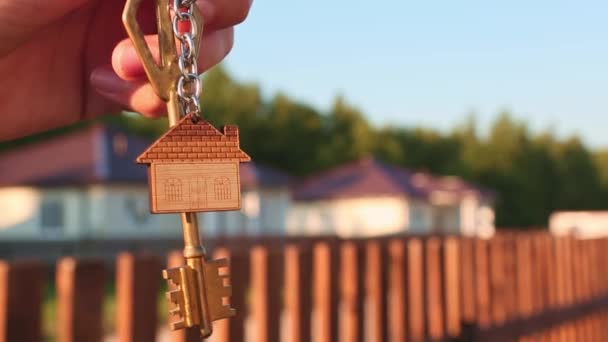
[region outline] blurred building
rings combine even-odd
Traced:
[[[471,185],[456,177],[436,177],[427,173],[417,173],[401,168],[385,164],[371,158],[366,158],[317,175],[300,184],[294,191],[294,202],[288,218],[288,232],[294,234],[337,234],[344,237],[402,233],[425,234],[433,233],[490,236],[494,233],[493,193]]]
[[[585,239],[594,238],[608,237],[608,211],[563,211],[553,213],[549,219],[549,228],[552,233],[559,236],[570,235]]]
[[[241,164],[242,207],[240,211],[200,213],[200,221],[206,236],[230,235],[336,234],[345,237],[405,233],[423,234],[436,233],[491,236],[494,230],[493,194],[455,177],[437,177],[427,173],[413,172],[366,158],[316,175],[295,185],[286,173],[253,162]],[[17,241],[145,240],[181,239],[181,228],[178,215],[169,214],[150,215],[146,167],[135,163],[135,158],[151,143],[121,130],[101,125],[95,125],[79,131],[25,145],[0,155],[0,240]]]
[[[181,228],[178,215],[165,214],[153,215],[149,213],[149,203],[146,166],[135,164],[134,160],[151,142],[128,134],[120,130],[100,125],[95,125],[80,131],[26,145],[0,155],[0,239],[10,240],[148,239],[181,238]],[[242,211],[201,214],[203,229],[213,233],[280,233],[284,226],[290,201],[289,177],[278,171],[252,163],[241,164]]]

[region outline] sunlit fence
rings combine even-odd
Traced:
[[[344,341],[608,341],[608,240],[577,240],[569,238],[555,238],[543,233],[514,233],[500,235],[490,240],[449,237],[400,237],[348,240],[329,237],[309,238],[227,239],[211,241],[211,255],[230,258],[233,292],[231,303],[238,311],[236,318],[218,322],[214,327],[214,341]],[[173,253],[166,258],[125,252],[117,258],[114,269],[100,261],[65,258],[57,263],[54,274],[57,293],[55,327],[59,341],[99,341],[103,339],[102,324],[106,279],[115,279],[115,340],[123,342],[136,341],[153,341],[166,322],[158,322],[158,295],[161,288],[160,271],[163,263],[177,265],[182,262],[179,253]],[[41,312],[44,290],[49,280],[49,267],[31,260],[0,263],[0,341],[41,341]],[[197,341],[196,334],[182,333],[163,333],[167,341]]]

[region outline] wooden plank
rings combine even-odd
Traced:
[[[441,249],[441,239],[436,237],[431,237],[425,241],[425,274],[427,303],[426,312],[428,339],[431,341],[438,341],[444,338],[443,300],[443,286],[441,270],[442,270]]]
[[[36,342],[41,341],[41,306],[43,295],[44,285],[44,267],[41,263],[35,262],[14,262],[0,261],[0,342],[7,342],[17,341],[22,342]]]
[[[272,342],[279,341],[280,337],[281,305],[281,294],[283,274],[282,256],[271,252],[268,247],[261,245],[253,247],[251,251],[251,270],[252,318],[255,326],[254,333],[258,340]]]
[[[92,260],[80,260],[69,257],[58,261],[56,271],[57,305],[58,328],[57,333],[58,341],[64,342],[93,341],[101,341],[103,337],[102,325],[103,315],[103,302],[105,291],[106,271],[102,261]]]
[[[423,243],[418,239],[411,239],[407,241],[407,281],[408,289],[407,304],[408,311],[407,315],[409,334],[409,340],[413,342],[420,342],[426,340],[425,333],[425,297],[424,276]]]
[[[405,244],[403,240],[399,239],[395,239],[390,241],[388,245],[389,262],[388,263],[389,270],[388,281],[388,337],[390,341],[407,341],[406,318],[406,255]]]
[[[560,274],[558,261],[556,256],[557,250],[555,237],[551,235],[547,239],[547,245],[545,250],[547,261],[546,260],[548,282],[544,289],[547,291],[548,303],[549,305],[548,310],[559,313],[560,303],[560,283],[559,285]],[[548,331],[547,340],[553,342],[560,342],[562,339],[562,330],[560,325],[553,325]]]
[[[462,238],[460,241],[460,265],[461,275],[460,280],[461,302],[461,314],[463,323],[468,324],[474,324],[477,318],[476,303],[476,292],[474,246],[474,239],[470,238]]]
[[[565,237],[559,237],[554,239],[554,262],[556,266],[555,271],[555,285],[557,295],[556,300],[557,307],[561,309],[568,305],[567,291],[567,283],[568,281],[566,271],[566,258],[565,260],[566,253],[565,249],[567,248]],[[557,329],[557,341],[568,342],[569,340],[569,328],[566,324],[562,324]],[[563,317],[563,313],[560,311],[560,317]]]
[[[368,324],[369,330],[366,335],[368,340],[377,341],[386,341],[387,337],[386,325],[386,317],[387,309],[386,294],[387,292],[386,287],[385,266],[387,262],[382,244],[378,241],[373,240],[366,242],[366,262],[365,273],[367,298],[368,302],[367,313],[366,319]]]
[[[545,287],[547,282],[546,275],[547,273],[546,260],[544,256],[544,252],[543,235],[539,234],[535,234],[532,238],[532,244],[531,248],[532,256],[531,269],[533,277],[532,280],[533,284],[532,299],[533,313],[536,314],[543,312],[547,304]]]
[[[534,289],[533,274],[532,270],[535,265],[536,261],[532,254],[532,243],[531,236],[527,234],[521,234],[516,237],[515,254],[516,262],[517,302],[518,316],[524,319],[532,315],[534,311]]]
[[[572,265],[574,268],[577,276],[573,280],[573,294],[576,302],[580,302],[584,301],[584,294],[583,283],[580,278],[580,272],[579,268],[582,264],[583,260],[582,259],[581,244],[581,240],[574,240],[572,244],[572,249],[571,253],[572,261]]]
[[[189,328],[170,332],[170,340],[174,342],[200,342],[199,330],[195,327],[192,328]],[[185,264],[185,261],[183,257],[182,251],[174,251],[168,254],[167,263],[167,268],[172,268],[181,266]],[[166,321],[164,325],[168,327],[168,323]],[[169,319],[169,317],[166,318]]]
[[[592,296],[591,273],[592,273],[589,250],[590,240],[580,240],[580,251],[581,255],[580,265],[577,267],[580,273],[580,278],[582,282],[581,286],[582,288],[582,301],[588,301],[592,300]],[[592,327],[590,324],[590,317],[585,317],[581,319],[582,329],[582,336],[585,341],[591,341],[593,338],[593,334]]]
[[[549,294],[547,289],[551,281],[549,274],[549,261],[546,250],[547,248],[547,234],[543,232],[534,235],[532,245],[532,249],[534,257],[533,269],[534,275],[534,311],[535,314],[539,314],[548,310],[550,306]],[[550,336],[549,329],[544,326],[544,322],[536,321],[534,328],[537,332],[535,335],[536,341],[541,342],[550,342]]]
[[[516,261],[517,263],[516,254],[516,233],[509,233],[504,236],[503,241],[503,257],[504,281],[505,279],[504,286],[505,295],[504,304],[505,312],[507,321],[517,319],[519,316],[519,311],[517,297],[517,272]]]
[[[573,241],[571,237],[565,237],[563,241],[563,247],[562,267],[564,271],[563,278],[565,300],[564,302],[566,306],[571,307],[577,303],[574,292],[574,282],[576,271],[576,266],[573,262],[572,253],[573,245]],[[567,341],[573,341],[577,340],[577,331],[575,322],[573,321],[566,324],[565,332]]]
[[[475,263],[475,272],[476,290],[477,323],[480,328],[488,328],[491,324],[491,314],[490,291],[490,282],[488,252],[488,241],[480,239],[474,241]]]
[[[246,322],[249,312],[248,313],[247,297],[251,279],[250,276],[250,256],[246,248],[234,247],[233,246],[217,248],[214,252],[214,258],[226,258],[230,259],[229,273],[232,290],[230,301],[231,306],[236,309],[236,315],[230,319],[226,319],[214,322],[214,333],[213,338],[215,342],[242,342],[246,340]]]
[[[489,262],[491,297],[491,318],[494,325],[501,325],[507,320],[507,302],[508,301],[507,276],[505,266],[505,260],[504,241],[502,236],[495,236],[489,243]]]
[[[365,284],[362,270],[364,265],[363,256],[363,250],[353,241],[343,242],[340,248],[341,250],[340,284],[342,309],[340,323],[340,340],[343,342],[360,342],[364,341],[364,331],[363,327],[364,317],[364,288]]]
[[[150,255],[135,255],[131,253],[122,253],[117,257],[116,272],[116,323],[118,339],[123,342],[138,342],[155,341],[156,337],[157,321],[158,312],[157,307],[161,279],[161,265],[158,257]]]
[[[547,306],[546,293],[545,287],[548,280],[546,274],[547,274],[546,259],[544,256],[544,234],[540,233],[535,233],[531,235],[531,255],[530,266],[532,287],[531,288],[531,305],[533,314],[539,314],[544,311]],[[538,322],[532,327],[535,332],[532,336],[531,340],[534,342],[544,342],[547,336],[545,328],[541,324],[543,322]]]
[[[320,242],[315,244],[313,248],[314,282],[313,292],[314,300],[314,333],[313,340],[320,342],[330,342],[337,341],[338,335],[338,306],[337,265],[339,265],[339,256],[333,243],[329,242]]]
[[[460,267],[461,263],[459,259],[460,255],[460,240],[455,238],[446,238],[443,243],[443,264],[444,284],[443,288],[445,301],[445,317],[446,337],[455,339],[461,335],[461,325],[462,317],[460,309],[460,300],[459,287],[461,282],[460,277]]]
[[[312,263],[310,250],[303,245],[291,244],[285,247],[285,284],[284,288],[285,296],[285,310],[290,323],[287,329],[287,340],[297,342],[303,342],[310,341],[311,337],[311,322],[312,300],[310,275],[312,272]]]

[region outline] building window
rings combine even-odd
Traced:
[[[135,223],[139,224],[143,224],[147,222],[149,217],[151,216],[149,212],[148,207],[146,200],[138,197],[132,196],[128,196],[124,200],[124,204],[126,209]]]
[[[63,229],[65,222],[65,215],[63,202],[59,199],[48,199],[43,201],[41,207],[41,226],[43,231],[47,231],[51,232],[60,231]]]

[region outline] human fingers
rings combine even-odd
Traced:
[[[199,71],[202,72],[210,68],[225,58],[232,48],[234,40],[234,29],[232,27],[211,32],[203,36],[198,61]],[[114,50],[112,56],[112,66],[116,74],[126,80],[131,80],[143,78],[145,74],[143,66],[136,51],[132,43],[129,39],[125,39],[118,44]],[[158,61],[159,57],[159,46],[156,36],[146,36],[146,41],[155,59]]]
[[[18,1],[0,1],[0,57],[7,54],[26,40],[41,27],[49,23],[86,4],[90,0],[55,0],[51,1],[29,0],[22,0]]]
[[[205,19],[205,29],[222,29],[236,25],[244,21],[247,17],[251,7],[253,0],[203,0],[198,2]]]
[[[111,66],[108,65],[94,70],[90,77],[90,81],[98,93],[111,101],[116,102],[137,112],[149,117],[161,117],[166,111],[165,104],[155,93],[150,83],[144,79],[128,80],[123,79],[113,71]]]

